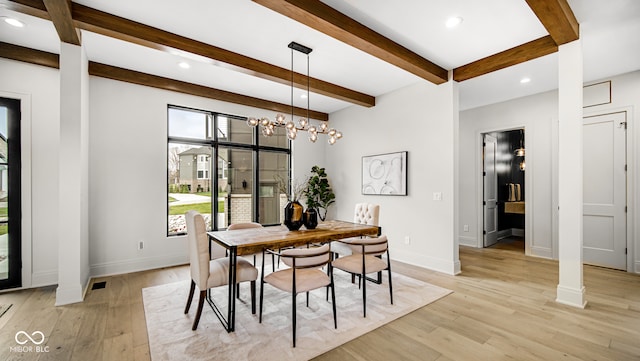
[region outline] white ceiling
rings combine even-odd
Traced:
[[[375,96],[424,80],[248,0],[73,0],[78,3],[232,51],[285,68],[290,68],[290,51],[286,45],[293,40],[312,48],[310,56],[310,76]],[[524,0],[324,0],[325,3],[446,69],[454,68],[546,35],[546,31]],[[90,60],[288,104],[290,100],[290,87],[222,67],[209,60],[189,54],[171,54],[84,31],[82,40]],[[568,0],[580,24],[584,53],[585,82],[640,69],[640,0]],[[460,109],[467,109],[557,88],[557,53],[460,83]],[[23,29],[14,28],[2,22],[0,26],[0,41],[58,53],[59,41],[51,22],[13,12],[0,6],[0,16],[18,17],[28,25]],[[312,93],[310,99],[311,109],[330,113],[352,104]],[[447,29],[444,24],[447,18],[454,15],[463,17],[464,21],[456,29]],[[304,56],[296,53],[294,60],[296,72],[306,73]],[[306,101],[298,97],[303,91],[296,90],[296,106],[306,106]],[[185,60],[191,64],[191,69],[182,69],[176,65]],[[531,82],[520,85],[520,78],[531,77]]]

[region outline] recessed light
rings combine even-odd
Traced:
[[[520,82],[522,84],[528,83],[532,80],[530,78],[526,77],[525,77],[521,79]]]
[[[186,62],[182,62],[178,63],[178,66],[184,69],[188,69],[190,68],[190,64]]]
[[[15,27],[19,27],[21,28],[25,26],[25,23],[17,19],[9,17],[3,17],[4,22]]]
[[[454,17],[450,17],[449,20],[448,18],[445,24],[447,28],[453,28],[459,25],[463,22],[463,18],[458,16]]]

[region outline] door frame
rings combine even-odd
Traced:
[[[21,116],[21,133],[20,137],[21,143],[21,204],[22,210],[21,231],[22,283],[21,287],[7,289],[0,292],[8,292],[32,287],[32,194],[32,171],[31,167],[32,151],[32,114],[31,110],[32,106],[31,95],[27,94],[9,92],[0,90],[0,97],[20,100]]]
[[[633,109],[630,107],[615,107],[610,109],[586,112],[588,111],[583,112],[582,119],[587,118],[619,113],[624,113],[627,124],[626,139],[626,150],[625,148],[627,169],[626,176],[627,187],[626,198],[627,209],[626,218],[626,234],[627,262],[626,271],[632,273],[640,273],[640,262],[635,264],[634,259],[635,249],[634,245],[635,235],[635,197],[635,166],[636,157],[634,157],[636,146],[633,140],[640,135],[636,135],[637,131],[633,121]]]
[[[477,221],[476,238],[476,248],[483,248],[484,215],[483,206],[484,179],[483,174],[483,144],[484,134],[488,133],[509,131],[522,129],[524,133],[527,152],[526,156],[527,168],[525,172],[525,182],[524,193],[527,198],[525,205],[525,255],[532,255],[533,219],[532,211],[533,207],[534,195],[532,184],[533,174],[535,167],[532,136],[526,125],[512,125],[501,127],[495,127],[476,130],[475,139],[476,137],[476,157],[475,171],[476,177],[476,209]],[[537,254],[535,255],[551,258],[553,255],[541,255]]]

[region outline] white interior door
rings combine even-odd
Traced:
[[[583,222],[583,258],[585,263],[626,270],[626,113],[622,112],[584,118],[583,129],[584,172],[583,185],[584,189]]]
[[[484,135],[483,164],[483,171],[484,195],[483,202],[484,224],[484,247],[489,247],[497,242],[498,224],[497,191],[496,153],[497,147],[497,141],[495,137],[486,134]]]

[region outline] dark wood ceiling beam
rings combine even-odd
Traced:
[[[460,82],[466,80],[521,63],[559,51],[558,47],[550,35],[541,38],[473,62],[454,69],[453,72],[453,79]]]
[[[76,29],[71,13],[71,0],[43,0],[50,17],[61,41],[75,45],[81,45],[81,37],[78,29]]]
[[[283,84],[291,85],[291,71],[287,69],[204,43],[123,18],[78,4],[72,2],[72,15],[77,27],[86,30],[118,39],[165,51],[176,49],[199,55],[213,60],[217,65]],[[375,97],[314,78],[309,78],[310,91],[327,96],[367,107],[375,106]],[[294,73],[294,86],[303,89],[307,89],[307,78],[305,74]],[[282,51],[288,51],[284,46]]]
[[[448,81],[448,71],[424,58],[410,50],[319,1],[299,0],[252,0],[255,2],[347,44],[436,84],[441,84]]]
[[[557,45],[561,45],[579,39],[579,24],[571,8],[566,0],[526,0],[529,6],[536,15],[546,29]]]
[[[22,13],[43,19],[51,20],[48,12],[43,0],[0,0],[0,4],[4,5],[5,8],[13,11]]]
[[[112,66],[94,62],[89,62],[89,74],[105,78],[167,90],[233,103],[245,105],[287,114],[291,114],[291,105],[279,103],[235,93],[158,76]],[[321,112],[309,110],[309,118],[325,121],[328,121],[328,114]],[[307,108],[294,107],[294,115],[307,117]]]
[[[42,51],[24,47],[4,42],[0,42],[0,57],[34,64],[59,69],[59,55],[52,53]]]
[[[284,104],[199,85],[112,66],[93,62],[89,62],[89,74],[105,78],[187,94],[264,109],[286,114],[291,114],[291,108],[290,104]],[[59,55],[3,42],[0,42],[0,57],[59,69]],[[328,114],[313,110],[309,110],[309,118],[328,122]],[[294,107],[294,115],[303,117],[307,117],[307,108]]]

